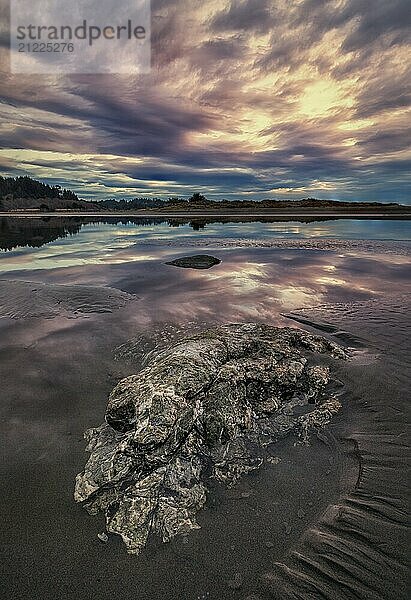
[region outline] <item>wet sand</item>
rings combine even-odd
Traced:
[[[409,366],[409,302],[404,292],[408,283],[405,257],[363,255],[344,259],[325,251],[244,248],[220,250],[224,262],[204,274],[163,265],[176,249],[159,249],[156,261],[10,273],[7,277],[55,285],[88,283],[88,300],[110,286],[124,294],[138,294],[139,298],[99,311],[53,315],[16,313],[0,319],[1,426],[4,455],[1,467],[6,500],[2,504],[3,542],[2,578],[5,597],[59,599],[119,598],[143,600],[280,598],[379,599],[386,600],[406,598],[406,441],[404,436]],[[341,413],[333,420],[326,436],[308,447],[296,446],[291,438],[275,445],[272,452],[279,460],[244,478],[231,491],[213,485],[205,510],[198,516],[202,529],[166,545],[154,539],[141,557],[129,557],[118,538],[103,544],[96,536],[104,527],[102,518],[91,517],[72,500],[74,478],[85,462],[83,430],[102,421],[109,391],[120,378],[136,371],[139,365],[122,351],[114,358],[114,349],[131,338],[148,350],[151,344],[209,322],[248,321],[250,317],[274,324],[298,326],[327,335],[356,348],[352,362],[331,364],[336,378],[344,383]],[[19,306],[16,284],[2,282],[10,303]],[[330,264],[338,264],[327,281],[321,280]],[[291,312],[305,321],[297,323],[282,315]],[[299,290],[297,297],[290,295],[290,289]]]

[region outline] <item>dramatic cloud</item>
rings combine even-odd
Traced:
[[[407,44],[411,13],[408,0],[295,0],[152,0],[152,72],[133,77],[109,75],[35,76],[13,75],[8,71],[7,14],[3,12],[0,30],[1,83],[0,124],[0,172],[5,175],[26,174],[74,189],[81,197],[186,195],[198,190],[213,198],[311,197],[409,202],[411,77],[408,65],[409,48]]]

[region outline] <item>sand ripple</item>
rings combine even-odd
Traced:
[[[329,238],[325,239],[318,238],[308,239],[282,239],[269,238],[265,239],[243,238],[214,238],[209,236],[206,238],[185,238],[163,239],[159,238],[148,241],[137,242],[136,245],[164,246],[169,247],[196,247],[247,248],[283,248],[334,251],[373,252],[382,254],[391,253],[408,256],[411,252],[411,242],[405,241],[349,240]]]
[[[327,509],[320,522],[308,529],[299,544],[280,562],[273,563],[273,569],[264,575],[264,588],[272,598],[285,600],[298,598],[311,599],[319,598],[332,600],[405,598],[407,594],[407,460],[409,452],[406,432],[407,396],[405,392],[410,386],[408,345],[410,332],[406,298],[401,298],[397,303],[390,301],[366,302],[349,305],[342,304],[301,311],[301,321],[310,319],[313,328],[317,319],[348,327],[362,334],[365,313],[374,329],[372,336],[380,356],[370,371],[351,366],[353,381],[352,402],[360,407],[367,419],[357,421],[349,438],[360,465],[358,480],[353,490]],[[371,395],[366,393],[366,389],[372,389]]]
[[[107,313],[117,309],[136,299],[136,296],[108,287],[100,287],[77,285],[48,284],[11,280],[0,280],[0,318],[11,318],[15,319],[35,317],[51,318],[61,316],[73,318],[92,313]]]

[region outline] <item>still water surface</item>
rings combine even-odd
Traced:
[[[299,240],[348,240],[411,241],[411,220],[360,220],[352,219],[318,220],[310,222],[287,221],[265,222],[208,222],[196,220],[126,219],[108,219],[104,222],[88,222],[84,219],[51,217],[34,219],[0,218],[0,273],[19,270],[45,269],[89,264],[126,262],[155,258],[154,249],[147,253],[147,246],[167,245],[173,247],[201,246],[205,242],[209,245],[243,245],[249,241],[251,245],[265,244],[278,240],[293,243]]]

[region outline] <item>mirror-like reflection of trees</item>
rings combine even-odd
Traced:
[[[83,226],[89,224],[132,224],[136,226],[148,226],[166,224],[171,227],[189,226],[195,231],[205,230],[208,224],[241,223],[257,222],[264,223],[272,223],[282,221],[291,221],[303,223],[336,220],[325,217],[291,218],[266,218],[262,216],[250,217],[229,217],[225,218],[213,217],[195,219],[191,217],[169,218],[151,218],[103,217],[95,218],[54,216],[52,217],[32,218],[6,217],[0,218],[0,250],[10,250],[20,247],[38,247],[61,238],[78,234]]]
[[[11,250],[17,247],[22,247],[26,246],[35,247],[40,247],[47,243],[79,232],[83,224],[79,219],[68,219],[55,217],[33,218],[6,218],[0,218],[0,249],[5,250]]]

